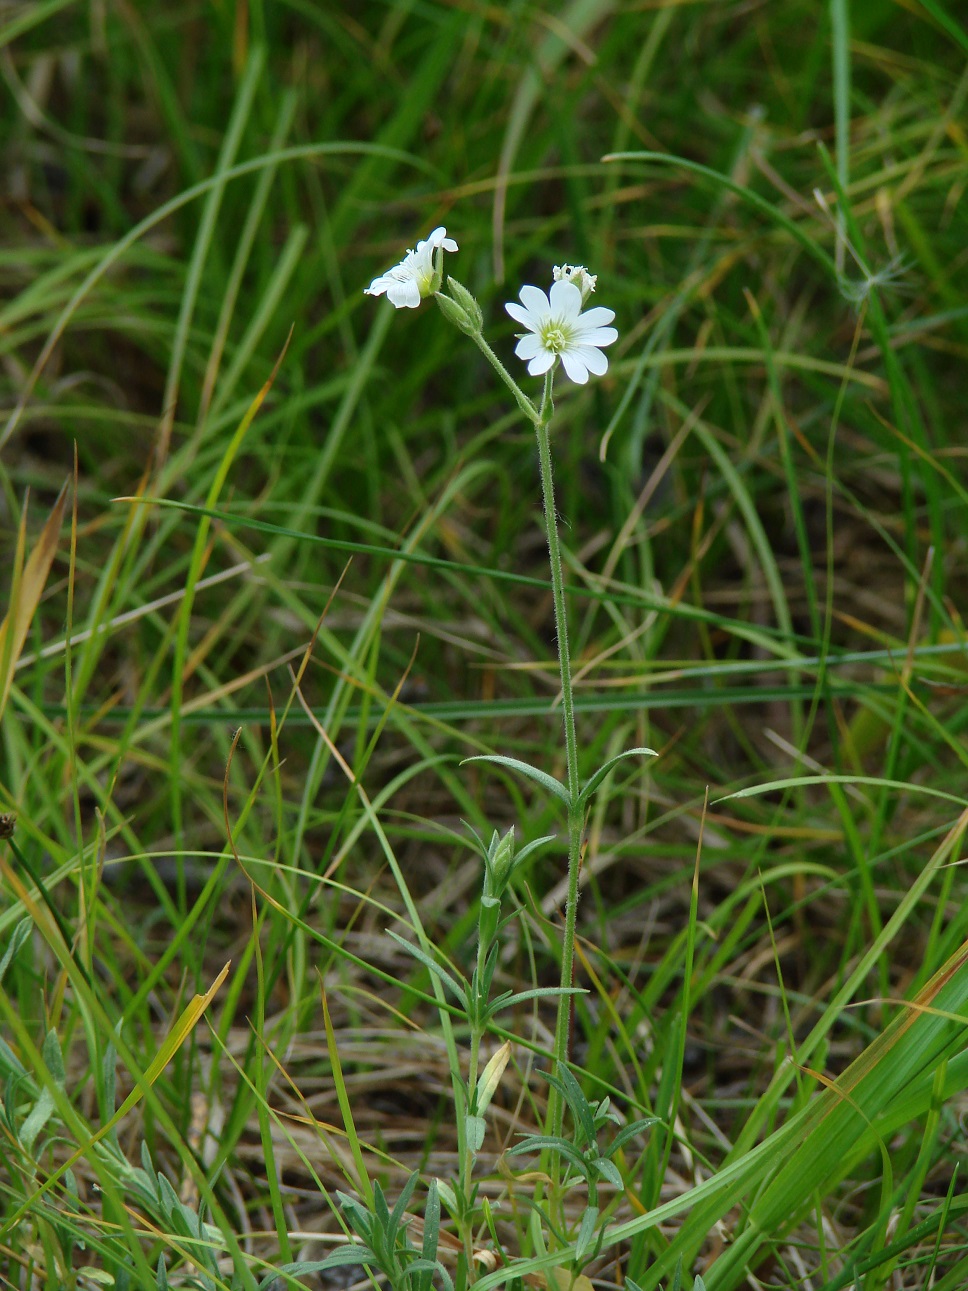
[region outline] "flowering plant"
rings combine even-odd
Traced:
[[[485,875],[478,930],[478,964],[467,987],[422,949],[412,948],[413,953],[463,1007],[471,1035],[468,1079],[457,1070],[454,1075],[460,1162],[457,1190],[439,1181],[440,1198],[463,1232],[463,1275],[473,1281],[474,1258],[472,1236],[477,1210],[472,1165],[484,1139],[484,1114],[509,1057],[507,1044],[479,1071],[480,1046],[490,1017],[513,1001],[553,993],[558,1001],[547,1135],[540,1144],[552,1147],[550,1190],[558,1203],[563,1195],[562,1162],[574,1160],[562,1137],[565,1104],[569,1099],[569,1022],[572,999],[579,879],[586,814],[591,798],[616,764],[626,757],[653,754],[652,749],[633,748],[607,760],[582,786],[580,779],[562,562],[554,496],[549,426],[554,412],[552,396],[554,376],[560,363],[569,379],[581,385],[607,371],[608,361],[603,349],[617,341],[613,310],[598,306],[584,310],[598,280],[584,266],[556,265],[548,293],[533,285],[521,286],[518,301],[506,303],[506,312],[526,330],[518,338],[515,354],[527,363],[529,375],[545,377],[541,402],[533,401],[516,382],[484,337],[484,314],[471,292],[451,276],[443,290],[443,252],[458,250],[442,225],[365,290],[370,295],[386,294],[395,308],[413,308],[432,294],[446,318],[476,343],[536,431],[558,646],[567,774],[566,782],[516,758],[490,754],[468,760],[490,762],[527,777],[566,806],[568,822],[568,880],[559,987],[489,998],[497,957],[497,936],[502,926],[501,897],[515,866],[530,849],[552,840],[545,838],[515,854],[513,830],[500,839],[496,832],[485,854]],[[592,1201],[574,1255],[578,1269],[595,1245],[599,1211]]]

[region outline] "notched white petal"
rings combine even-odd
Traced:
[[[582,297],[580,289],[572,282],[562,279],[553,283],[550,290],[549,297],[551,312],[569,318],[575,318],[580,314],[582,303]]]
[[[421,300],[421,294],[416,281],[411,279],[405,282],[394,283],[387,291],[388,298],[396,308],[418,308]]]
[[[543,347],[540,339],[535,333],[530,333],[520,338],[515,349],[516,356],[524,360],[529,360],[537,355],[537,354]]]
[[[602,327],[612,322],[615,317],[614,311],[605,307],[596,306],[582,313],[581,322],[584,327],[593,328]]]
[[[432,231],[427,240],[428,243],[435,248],[441,248],[449,252],[455,252],[459,249],[455,239],[447,237],[445,226],[439,226]]]
[[[616,329],[609,327],[597,327],[580,333],[580,343],[585,345],[602,346],[612,344],[619,337]]]
[[[528,365],[529,374],[534,375],[542,375],[550,369],[555,361],[556,356],[550,351],[541,349],[535,357],[531,359]]]
[[[520,289],[519,298],[526,309],[540,319],[551,313],[551,307],[548,296],[538,288],[530,285],[525,285]]]
[[[560,356],[566,373],[571,380],[579,384],[587,384],[588,372],[577,350],[564,350]]]
[[[514,302],[509,302],[505,304],[506,312],[516,321],[533,332],[537,329],[538,324],[525,307]]]
[[[574,352],[593,375],[602,375],[608,370],[608,360],[601,350],[589,345],[580,345]]]

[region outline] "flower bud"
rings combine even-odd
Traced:
[[[597,282],[597,275],[590,274],[584,266],[561,265],[553,267],[553,277],[555,281],[563,280],[571,282],[578,286],[582,297],[582,308],[586,304],[591,295],[595,290]]]
[[[451,295],[436,290],[435,298],[446,318],[464,333],[472,336],[481,334],[483,322],[483,315],[474,297],[451,277],[448,283]]]
[[[507,885],[515,861],[515,842],[514,829],[512,826],[502,837],[494,830],[485,858],[485,879],[484,892],[485,898],[491,897],[499,900]]]
[[[512,1048],[510,1041],[505,1041],[488,1062],[481,1074],[476,1093],[476,1104],[475,1111],[478,1116],[482,1116],[487,1109],[500,1083],[511,1056]]]
[[[461,283],[451,276],[448,280],[448,285],[451,297],[456,303],[462,307],[469,319],[473,322],[475,332],[480,333],[483,328],[483,313],[475,297]]]

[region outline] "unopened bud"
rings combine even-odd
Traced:
[[[480,334],[483,326],[483,316],[479,306],[471,293],[453,278],[448,279],[449,295],[439,290],[435,292],[435,298],[446,318],[463,332],[472,336]]]
[[[512,826],[502,837],[494,830],[485,859],[485,897],[494,897],[499,899],[505,888],[514,865],[515,853],[515,841],[514,830]]]
[[[463,308],[468,317],[474,323],[474,331],[479,333],[483,328],[483,313],[476,299],[469,290],[464,287],[461,283],[451,276],[448,280],[448,286],[452,299]]]
[[[500,1083],[510,1059],[512,1050],[510,1041],[505,1041],[488,1062],[481,1074],[476,1093],[476,1114],[482,1116],[487,1109]]]
[[[590,274],[584,266],[561,265],[553,267],[553,277],[555,281],[563,280],[576,284],[581,292],[583,307],[587,302],[597,285],[597,275]]]

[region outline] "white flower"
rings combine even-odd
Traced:
[[[591,295],[595,291],[597,283],[597,275],[591,275],[584,266],[561,265],[553,267],[553,277],[555,281],[563,280],[575,283],[581,291],[583,304],[587,303]]]
[[[440,287],[442,279],[442,251],[456,252],[458,248],[456,241],[447,237],[445,227],[439,226],[432,231],[428,238],[417,243],[416,249],[409,250],[401,262],[373,281],[363,293],[377,296],[385,293],[395,308],[417,308],[421,300],[431,295]]]
[[[522,304],[506,303],[505,310],[528,330],[520,337],[514,353],[527,362],[530,375],[539,375],[548,371],[560,358],[567,374],[576,383],[585,384],[589,373],[602,376],[608,368],[607,359],[600,348],[613,343],[618,337],[617,329],[607,326],[614,318],[614,311],[598,306],[582,313],[582,291],[576,283],[560,278],[552,284],[549,295],[534,286],[523,286],[519,294]]]

